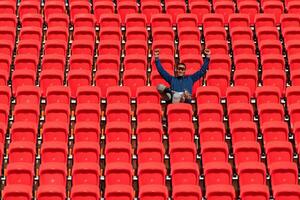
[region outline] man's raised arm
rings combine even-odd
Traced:
[[[155,49],[154,54],[156,67],[160,75],[169,83],[171,83],[172,77],[163,67],[160,62],[159,57],[159,50],[157,49]]]
[[[205,56],[206,54],[206,59],[205,57],[204,63],[198,71],[191,75],[191,77],[193,81],[194,82],[195,82],[201,78],[207,71],[209,65],[210,59],[210,51],[209,49],[205,49],[204,52]]]

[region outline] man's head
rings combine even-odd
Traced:
[[[185,75],[186,67],[184,63],[178,63],[178,64],[175,69],[175,75],[178,76],[184,76]]]

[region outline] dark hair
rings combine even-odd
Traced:
[[[181,63],[178,63],[176,67],[180,66],[178,65],[183,65],[186,70],[186,65],[185,64],[180,62]]]

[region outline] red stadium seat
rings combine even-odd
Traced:
[[[300,91],[299,93],[300,89],[299,86],[289,86],[291,87],[287,87],[286,92],[287,104],[289,108],[292,104],[299,104],[300,102]]]
[[[7,106],[10,106],[11,98],[11,91],[9,87],[7,86],[0,86],[0,104],[3,104]]]
[[[45,55],[49,54],[62,55],[64,57],[66,56],[67,46],[67,42],[60,40],[48,40],[45,44],[44,49],[44,53]]]
[[[238,6],[239,13],[246,14],[248,14],[250,18],[250,24],[254,24],[255,20],[255,16],[259,13],[260,13],[260,10],[259,3],[255,1],[244,1],[239,3],[238,4],[237,8]]]
[[[139,199],[143,200],[152,199],[158,199],[167,200],[168,198],[168,191],[166,187],[167,186],[155,185],[151,185],[147,186],[144,186],[140,188],[139,193]]]
[[[236,86],[234,87],[228,87],[226,92],[227,100],[227,105],[229,105],[237,103],[250,103],[250,90],[246,87],[240,86]]]
[[[57,14],[51,14],[46,20],[48,27],[56,27],[54,26],[68,27],[69,25],[69,16],[65,13],[59,14],[59,13]]]
[[[101,91],[101,95],[105,96],[104,95],[106,94],[107,90],[108,87],[115,86],[119,85],[119,80],[118,75],[119,77],[119,72],[115,70],[98,70],[95,76],[95,85],[99,87]]]
[[[114,103],[112,104],[108,104],[106,110],[106,118],[108,122],[113,122],[117,121],[122,122],[130,122],[131,120],[131,109],[129,104],[119,103]]]
[[[109,54],[110,55],[114,55],[120,57],[121,49],[121,43],[119,41],[109,40],[103,40],[105,41],[101,41],[98,47],[98,55],[105,55]]]
[[[42,95],[45,96],[47,92],[47,89],[52,86],[58,86],[63,85],[64,77],[64,75],[62,71],[56,70],[43,70],[40,75],[40,86],[42,91]]]
[[[116,103],[120,103],[129,104],[130,102],[131,95],[130,88],[125,86],[112,86],[107,88],[106,99],[107,103],[109,104]]]
[[[97,59],[97,63],[96,64],[97,70],[114,70],[119,71],[120,65],[120,58],[118,56],[114,55],[107,54],[105,55],[99,55]]]
[[[256,28],[256,32],[257,38],[259,43],[265,40],[279,40],[279,35],[278,31],[276,27],[261,27],[257,29]]]
[[[73,165],[72,172],[72,183],[73,187],[77,186],[78,185],[92,185],[99,186],[100,183],[99,178],[100,168],[98,164],[96,163],[76,163]]]
[[[71,95],[72,97],[76,97],[76,93],[78,88],[81,86],[86,86],[91,84],[91,72],[86,70],[82,70],[78,69],[80,70],[71,70],[68,75],[68,84],[70,87],[71,91]]]
[[[199,166],[194,162],[180,162],[182,163],[177,163],[172,165],[171,171],[172,181],[172,186],[174,187],[180,185],[198,185],[199,181]]]
[[[293,14],[289,13],[290,14],[282,14],[280,20],[281,29],[284,31],[286,28],[293,27],[300,27],[300,18],[297,14]]]
[[[149,162],[151,163],[144,163],[139,165],[138,173],[139,179],[139,186],[152,185],[165,185],[166,168],[165,167],[163,163],[154,163]]]
[[[225,128],[223,123],[221,122],[203,122],[200,127],[199,130],[198,134],[200,137],[200,143],[202,144],[206,142],[215,141],[224,141],[225,139]]]
[[[65,27],[56,26],[52,27],[50,26],[47,31],[47,35],[46,36],[47,40],[57,40],[55,39],[66,41],[64,42],[68,42],[69,36],[68,29]],[[75,30],[76,32],[76,29]]]
[[[270,103],[266,104],[262,104],[258,107],[258,111],[260,119],[260,121],[261,125],[266,122],[271,121],[283,121],[284,117],[284,111],[282,105],[278,103]]]
[[[206,198],[209,199],[219,199],[234,200],[235,198],[235,194],[234,187],[231,185],[210,185],[212,186],[208,186],[206,190]]]
[[[231,61],[228,55],[224,54],[214,54],[216,55],[212,55],[210,59],[209,68],[211,70],[219,69],[224,70],[230,71],[231,69]]]
[[[204,29],[204,33],[205,41],[214,40],[226,40],[226,38],[227,38],[225,29],[222,27],[209,27]]]
[[[99,23],[100,27],[120,27],[121,25],[121,19],[119,14],[113,14],[113,8],[110,13],[112,14],[104,14],[107,12],[99,13],[101,14],[100,18],[96,16],[97,23]],[[110,3],[109,8],[111,5],[113,6],[112,2],[108,2],[109,5]],[[96,9],[94,7],[94,14],[97,15],[96,13]],[[102,1],[98,3],[105,2],[107,1]]]
[[[99,88],[94,86],[83,86],[78,88],[76,96],[77,96],[77,104],[86,103],[94,103],[99,104],[100,102],[100,96],[101,96]]]
[[[172,104],[168,105],[167,112],[168,123],[169,122],[186,121],[190,122],[192,121],[192,117],[193,113],[191,105],[182,103],[177,103],[179,104]]]
[[[12,142],[9,147],[8,151],[9,157],[9,164],[23,163],[34,164],[35,160],[36,148],[35,144],[32,142]]]
[[[254,141],[244,141],[242,142],[238,142],[233,145],[235,161],[235,165],[238,166],[242,163],[247,162],[259,162],[260,160],[261,155],[261,151],[259,143]]]
[[[170,145],[174,142],[193,142],[194,140],[194,131],[195,133],[194,127],[192,122],[186,122],[179,125],[177,122],[172,122],[168,124],[168,132]]]
[[[128,142],[128,144],[131,140],[131,127],[129,123],[127,122],[120,122],[116,121],[118,122],[108,122],[105,129],[105,134],[107,143],[116,142]],[[141,124],[140,126],[142,126]]]
[[[229,163],[223,162],[212,162],[205,164],[204,170],[205,184],[206,188],[207,187],[211,185],[221,184],[228,185],[226,184],[230,185],[232,181],[232,171],[231,166]]]
[[[125,17],[126,28],[137,27],[144,27],[145,29],[147,22],[147,20],[145,15],[144,14],[136,13],[129,13],[131,14],[127,14]]]
[[[208,103],[216,103],[216,104],[220,102],[220,91],[218,87],[211,86],[207,86],[205,87],[199,87],[197,90],[196,95],[197,101],[197,105]]]
[[[202,162],[205,169],[205,165],[212,162],[227,162],[228,158],[228,148],[227,144],[223,141],[221,142],[207,142],[203,143],[201,148]]]
[[[80,185],[72,187],[71,195],[70,195],[72,200],[82,200],[87,199],[87,198],[91,200],[95,200],[99,199],[100,196],[99,187],[91,185]]]
[[[279,24],[280,22],[281,13],[282,15],[284,12],[284,7],[282,2],[278,1],[268,1],[263,3],[262,8],[264,10],[264,14],[265,13],[275,14],[276,23]]]
[[[222,122],[223,120],[223,110],[221,105],[220,104],[210,103],[204,103],[206,104],[201,104],[201,105],[198,109],[198,118],[199,122],[209,122],[207,121],[216,122]]]
[[[153,41],[164,40],[174,41],[174,36],[175,38],[174,33],[172,27],[156,27],[152,29],[152,35]]]
[[[23,28],[26,27],[35,27],[42,28],[43,26],[43,19],[41,14],[24,14],[20,20],[21,20],[21,24]]]
[[[32,197],[32,188],[29,186],[23,185],[19,185],[17,188],[16,185],[8,185],[4,188],[3,193],[3,199],[8,200],[14,200],[20,198],[18,199],[26,200],[30,200]]]
[[[171,142],[169,146],[169,150],[170,160],[171,165],[174,165],[175,163],[188,162],[195,162],[196,160],[196,147],[193,141],[183,141],[181,142]]]
[[[122,163],[115,162],[117,163],[111,163],[106,165],[105,171],[105,175],[106,179],[105,178],[106,187],[113,185],[132,185],[132,178],[133,172],[131,164],[127,163]]]
[[[236,103],[228,105],[228,113],[229,123],[230,125],[236,122],[241,121],[252,121],[253,119],[253,112],[252,105],[248,103]]]
[[[207,86],[214,86],[219,88],[221,92],[221,98],[225,97],[226,93],[226,90],[230,83],[230,75],[228,71],[223,70],[219,70],[215,69],[217,70],[211,70],[207,72],[206,80],[207,84]]]
[[[298,184],[298,171],[297,164],[292,162],[278,162],[270,164],[269,165],[269,169],[271,177],[271,180],[272,186],[280,185],[285,184]]]
[[[76,163],[99,163],[100,147],[99,142],[79,142],[75,144],[73,150],[73,162]]]
[[[266,167],[264,163],[258,162],[242,162],[244,163],[240,163],[237,167],[237,171],[239,178],[239,182],[241,187],[247,185],[265,185],[266,183]]]
[[[75,23],[75,17],[78,15],[83,14],[87,14],[91,12],[91,6],[89,2],[85,1],[74,1],[72,2],[71,2],[69,6],[70,6],[70,16],[71,22]]]
[[[235,86],[239,86],[248,88],[250,91],[251,98],[252,96],[253,98],[257,85],[258,78],[257,71],[253,70],[243,69],[244,70],[240,69],[242,70],[236,70],[235,74],[234,75],[234,80]]]
[[[257,130],[256,125],[254,122],[250,121],[239,121],[241,122],[236,122],[232,124],[230,128],[231,128],[232,143],[234,144],[241,141],[256,141],[257,139]]]
[[[176,20],[177,24],[177,28],[180,29],[184,27],[198,27],[198,19],[196,14],[186,13],[182,14],[177,15],[177,19]]]
[[[161,14],[155,14],[151,15],[151,26],[152,28],[163,27],[172,27],[172,18],[170,14],[165,14],[159,13]]]
[[[162,142],[162,136],[163,132],[162,127],[160,122],[142,122],[138,124],[136,132],[138,139],[138,141],[139,143],[144,142]]]
[[[162,8],[160,2],[158,1],[143,1],[141,4],[141,12],[145,15],[147,20],[147,24],[150,25],[151,23],[151,17],[156,14],[160,14],[162,12]]]
[[[9,185],[27,185],[32,187],[33,185],[33,176],[34,172],[33,169],[33,165],[30,163],[10,163],[12,164],[8,164],[6,170],[6,184]]]
[[[160,142],[143,142],[139,144],[137,150],[138,160],[138,164],[140,165],[145,163],[149,163],[156,162],[163,163],[164,157],[164,148],[162,143]]]
[[[200,55],[201,53],[201,47],[199,43],[195,43],[195,41],[191,40],[180,41],[178,48],[179,54],[181,56],[192,54],[195,55]]]
[[[137,2],[129,1],[120,1],[117,6],[117,9],[119,14],[121,18],[122,25],[125,25],[125,20],[127,15],[129,14],[138,13],[138,7],[136,3]]]
[[[117,199],[121,198],[125,200],[131,200],[134,196],[134,192],[131,186],[127,185],[110,185],[106,187],[105,194],[105,199],[109,200],[113,200],[117,198]]]
[[[22,18],[24,14],[39,14],[40,12],[40,2],[38,1],[22,1],[24,2],[20,3],[18,13],[19,11],[19,17]],[[7,13],[7,10],[6,12],[4,11],[2,12],[1,10],[1,13]],[[5,3],[6,5],[10,5],[6,2]],[[16,13],[14,12],[12,13],[10,14],[12,14]]]
[[[137,100],[137,104],[139,105],[145,103],[160,103],[160,96],[156,88],[152,86],[141,86],[143,87],[138,87],[136,92]]]
[[[54,87],[49,87],[46,94],[47,99],[47,104],[57,103],[61,103],[69,105],[70,103],[70,89],[69,87],[61,86],[52,86]]]
[[[269,165],[278,162],[292,162],[293,158],[293,152],[292,145],[290,142],[286,141],[272,141],[274,142],[269,142],[266,144],[265,145],[265,151],[267,155],[267,161]]]
[[[235,27],[231,29],[230,30],[231,39],[233,43],[239,40],[251,40],[253,39],[253,35],[251,29],[248,27]]]
[[[228,54],[228,46],[226,41],[224,40],[210,40],[206,42],[206,48],[209,48],[211,51],[212,56],[216,54],[223,54],[221,55],[226,54],[224,55]]]
[[[41,152],[42,162],[45,163],[54,163],[52,162],[66,164],[67,160],[67,144],[66,144],[62,142],[46,142],[42,144]]]
[[[74,40],[88,40],[96,42],[95,41],[96,37],[94,29],[95,28],[89,27],[82,26],[84,27],[79,27],[75,28],[74,33]]]
[[[203,15],[210,13],[211,9],[211,6],[209,2],[203,1],[194,1],[189,3],[189,8],[192,14],[196,14],[198,19],[198,25],[202,25],[203,21]]]
[[[34,40],[21,40],[18,45],[17,53],[20,54],[30,54],[34,56],[39,57],[40,51],[40,41]]]
[[[57,163],[53,162],[55,163],[46,163],[41,164],[39,170],[40,182],[40,186],[42,187],[48,185],[64,186],[65,187],[67,179],[67,167],[63,164],[65,163]]]
[[[75,54],[70,57],[69,63],[69,67],[70,71],[75,70],[83,70],[92,71],[93,61],[93,57],[91,55]]]
[[[117,163],[115,162],[129,163],[130,165],[131,161],[131,155],[132,157],[131,147],[130,143],[124,142],[118,142],[114,141],[106,144],[105,149],[105,158],[106,164]]]
[[[50,198],[56,198],[58,200],[62,200],[66,198],[66,194],[65,189],[63,186],[47,185],[43,185],[39,187],[37,191],[37,198],[41,200],[46,200]]]
[[[202,19],[203,25],[203,27],[204,29],[210,27],[223,27],[224,25],[224,16],[221,14],[213,13],[210,13],[203,15]]]
[[[37,106],[33,106],[36,104],[19,104],[15,106],[14,111],[14,122],[31,122],[36,124],[37,125],[39,121],[39,107]]]
[[[86,141],[97,142],[98,142],[100,137],[100,129],[98,123],[88,122],[77,122],[75,125],[74,136],[76,144],[78,142]]]
[[[137,70],[131,69],[133,70],[125,70],[123,78],[123,84],[126,86],[130,87],[132,97],[135,98],[136,96],[136,91],[138,87],[145,86],[146,84],[147,78],[145,72],[146,71],[141,70]]]
[[[298,14],[300,9],[300,7],[299,2],[295,1],[288,3],[287,7],[288,13],[293,14]]]
[[[284,200],[288,195],[289,197],[290,198],[294,198],[296,199],[300,197],[300,189],[299,185],[293,185],[290,184],[286,185],[282,185],[274,186],[273,189],[275,198],[279,200]]]
[[[236,27],[249,27],[250,25],[250,20],[249,15],[245,14],[241,14],[235,13],[228,16],[228,18],[229,28],[232,29]]]
[[[2,55],[6,55],[10,57],[11,58],[13,51],[14,47],[13,47],[14,45],[12,41],[2,40],[0,40],[1,53]]]
[[[114,12],[115,11],[113,2],[109,1],[98,1],[94,3],[93,6],[94,13],[97,23],[99,23],[101,27],[104,27],[106,23],[103,22],[107,21],[108,23],[108,19],[110,21],[112,20],[120,23],[120,16],[117,14],[113,14]],[[118,26],[114,26],[114,24],[110,25],[116,27]]]
[[[67,123],[47,122],[43,124],[43,133],[42,131],[43,142],[56,142],[54,141],[60,142],[64,142],[66,145],[68,141],[68,125]]]
[[[59,122],[69,123],[70,113],[69,105],[67,104],[58,103],[54,103],[46,106],[45,113],[45,115],[47,122],[53,121],[51,122],[56,122],[61,121]]]
[[[3,122],[5,128],[6,126],[7,128],[8,123],[9,107],[6,105],[0,105],[0,119],[2,124]]]
[[[246,199],[253,198],[255,199],[268,200],[270,195],[268,187],[264,185],[246,185],[241,187],[241,198]]]
[[[124,64],[124,69],[127,70],[140,70],[147,71],[148,66],[147,65],[147,61],[146,56],[139,55],[135,54],[133,54],[125,56],[123,64]]]
[[[255,93],[257,105],[260,106],[261,104],[270,103],[280,103],[280,96],[281,96],[279,88],[278,88],[274,86],[263,86],[261,87],[257,87]]]
[[[284,122],[279,122],[275,121],[277,122],[265,122],[261,128],[264,139],[265,144],[266,143],[274,141],[288,141],[288,127],[286,123]]]
[[[122,38],[121,31],[119,27],[105,27],[101,28],[101,29],[99,33],[99,36],[100,40],[115,40],[119,42],[120,42]]]
[[[93,56],[94,52],[94,43],[92,41],[86,40],[74,40],[72,44],[72,55],[79,55],[77,54],[85,55],[87,54]]]
[[[15,2],[7,1],[2,1],[0,4],[0,13],[14,15],[16,12],[16,4]]]
[[[291,105],[288,109],[290,117],[290,121],[292,128],[294,124],[300,121],[299,118],[300,108],[299,104],[295,104]]]
[[[171,15],[172,17],[172,21],[173,25],[176,25],[176,20],[178,15],[180,14],[184,14],[186,11],[186,6],[184,2],[182,1],[167,1],[165,6],[166,12],[166,13]]]
[[[77,104],[75,115],[76,115],[76,122],[84,122],[82,121],[89,122],[94,122],[96,123],[100,121],[100,105],[99,107],[97,103],[81,103]]]
[[[262,69],[263,71],[268,70],[273,70],[271,69],[278,70],[284,70],[285,68],[285,63],[282,55],[277,54],[279,55],[267,54],[269,55],[264,55],[262,58]]]
[[[20,86],[16,92],[16,100],[18,104],[34,104],[39,105],[40,101],[40,95],[41,97],[40,89],[39,87],[31,86],[22,86],[21,88]]]
[[[61,14],[65,14],[66,12],[65,3],[62,1],[47,1],[46,3],[45,1],[44,10],[45,20],[47,21],[49,20],[51,15]]]
[[[214,7],[215,13],[222,14],[224,16],[224,20],[225,24],[228,24],[228,20],[229,16],[235,12],[235,6],[233,2],[229,1],[217,1],[214,5]]]
[[[277,70],[273,69],[275,70],[265,70],[262,75],[262,79],[263,85],[268,86],[273,86],[278,87],[283,97],[284,93],[285,95],[286,83],[286,75],[284,71],[282,70]]]
[[[183,27],[178,30],[178,37],[180,41],[190,40],[199,41],[200,41],[200,33],[198,28],[196,27]]]
[[[196,185],[178,185],[173,187],[173,198],[174,200],[187,199],[201,200],[202,198],[202,193],[200,187]]]
[[[81,27],[87,27],[94,28],[95,26],[96,20],[94,15],[89,13],[85,13],[87,14],[78,14],[74,16],[74,22],[73,20],[74,26],[75,29]]]
[[[9,74],[11,69],[10,70],[11,60],[11,55],[5,54],[0,54],[0,64],[1,66],[0,70],[3,77],[2,78],[8,79],[6,78],[4,77],[8,77]],[[7,85],[3,83],[1,84],[0,85]]]
[[[16,33],[15,27],[3,26],[4,27],[0,27],[0,34],[1,40],[7,40],[13,42],[11,43],[15,43],[15,39]],[[24,29],[26,33],[26,27],[24,27],[20,33],[20,39],[22,39],[22,34],[24,34],[24,30],[23,32]],[[33,30],[35,29],[33,28],[32,28]]]
[[[161,107],[159,104],[150,103],[148,104],[141,104],[137,106],[136,114],[137,116],[137,121],[140,122],[144,122],[148,121],[155,122],[161,122],[162,118],[162,114]]]
[[[148,33],[146,29],[143,27],[131,27],[126,29],[126,38],[127,42],[129,40],[138,40],[147,41],[148,37]]]

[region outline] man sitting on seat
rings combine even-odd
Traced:
[[[159,49],[155,49],[154,54],[156,67],[159,73],[163,78],[165,80],[169,83],[171,87],[169,88],[162,84],[159,84],[157,87],[158,92],[162,95],[163,99],[169,102],[177,103],[180,102],[190,103],[191,101],[191,97],[193,84],[201,78],[206,72],[207,71],[210,60],[210,50],[205,48],[204,53],[206,56],[204,63],[198,71],[191,75],[185,75],[186,67],[184,63],[180,63],[175,67],[175,71],[174,76],[170,75],[167,71],[166,72],[160,62],[159,57]]]

